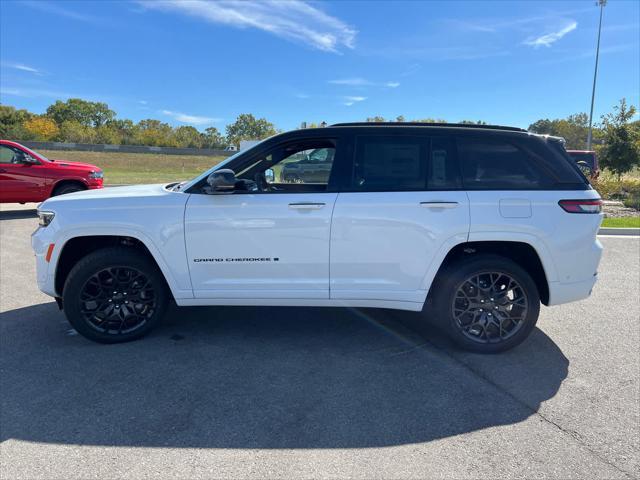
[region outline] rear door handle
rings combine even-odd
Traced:
[[[302,202],[301,202],[297,203],[291,203],[289,204],[289,208],[293,209],[304,210],[315,210],[323,208],[325,205],[325,203]]]
[[[446,209],[456,208],[459,204],[458,202],[444,201],[430,201],[426,202],[420,202],[420,206],[428,208],[448,208]]]
[[[4,169],[0,168],[0,173],[6,173],[8,172]]]

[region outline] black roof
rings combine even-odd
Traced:
[[[351,122],[347,123],[339,123],[331,125],[331,127],[370,127],[383,126],[402,127],[406,126],[413,127],[435,127],[458,128],[487,129],[490,130],[499,130],[523,132],[527,132],[527,130],[522,128],[506,126],[494,125],[468,124],[418,122]]]

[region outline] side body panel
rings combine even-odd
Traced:
[[[332,212],[337,193],[267,193],[267,194],[191,195],[185,213],[185,227],[187,251],[195,298],[290,298],[329,299],[329,243]]]
[[[334,211],[331,238],[331,299],[365,299],[424,303],[429,286],[425,280],[432,264],[441,261],[448,249],[442,254],[443,246],[452,246],[466,241],[469,229],[469,205],[466,193],[462,191],[426,191],[422,192],[374,192],[340,193]]]
[[[161,185],[144,185],[132,187],[118,187],[67,194],[47,200],[38,208],[55,212],[56,216],[48,227],[38,229],[32,236],[32,245],[36,254],[40,288],[49,295],[56,296],[54,285],[57,263],[61,252],[68,239],[84,236],[127,236],[140,240],[154,257],[176,299],[192,298],[193,294],[186,259],[184,239],[184,208],[189,195],[165,190]],[[55,243],[50,263],[43,262],[47,247],[50,243]]]
[[[603,216],[591,214],[573,214],[565,212],[557,203],[564,199],[598,199],[599,195],[594,189],[583,191],[469,191],[471,227],[468,241],[517,241],[530,244],[536,251],[541,260],[550,289],[550,305],[576,300],[588,296],[596,280],[597,269],[602,253],[602,247],[596,236]]]

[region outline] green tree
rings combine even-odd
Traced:
[[[175,141],[178,147],[189,148],[202,148],[203,138],[202,134],[195,128],[192,126],[180,126],[175,130],[174,135]]]
[[[588,132],[588,115],[584,113],[569,115],[566,119],[556,119],[552,120],[546,119],[542,119],[535,122],[529,126],[528,130],[534,133],[563,137],[566,141],[566,149],[585,149]],[[594,138],[602,138],[602,133],[599,129],[594,129],[593,134]]]
[[[176,146],[173,129],[169,124],[153,119],[146,119],[141,121],[136,125],[135,144],[154,146]]]
[[[117,145],[122,143],[121,138],[120,132],[112,125],[107,124],[95,128],[95,141],[100,144]]]
[[[612,113],[602,116],[602,124],[604,132],[604,146],[599,150],[600,163],[602,166],[609,169],[617,175],[619,180],[623,174],[640,165],[640,141],[638,137],[638,130],[634,124],[630,123],[636,112],[636,108],[632,105],[628,106],[624,97],[614,109]]]
[[[216,127],[208,127],[202,135],[203,137],[203,147],[213,149],[222,149],[226,147],[227,143],[225,139]]]
[[[425,118],[427,119],[420,119],[412,120],[412,122],[425,123],[447,123],[447,121],[443,119]]]
[[[96,131],[91,127],[74,120],[65,120],[60,126],[59,139],[64,142],[81,143],[94,143],[96,139]]]
[[[367,117],[366,122],[375,123],[380,123],[385,122],[385,118],[381,116],[375,116],[371,117]]]
[[[251,114],[240,114],[233,124],[227,125],[226,129],[227,143],[239,146],[241,140],[261,140],[277,133],[273,124],[264,118],[257,119]]]
[[[396,117],[396,122],[404,122],[406,121],[404,116],[402,115],[400,115]]]
[[[105,125],[111,129],[116,131],[118,136],[118,143],[124,145],[135,144],[136,128],[132,120],[126,119],[112,119],[114,120],[107,121]]]
[[[18,110],[12,106],[0,105],[0,137],[5,139],[26,140],[28,136],[28,134],[24,128],[24,123],[31,118],[33,114],[24,109]]]
[[[82,125],[96,128],[115,118],[115,112],[109,109],[107,103],[97,102],[91,102],[76,98],[71,98],[64,102],[59,100],[47,108],[46,114],[54,120],[59,125],[66,121],[74,121]]]
[[[457,123],[461,124],[480,125],[487,125],[487,122],[480,120],[476,121],[468,120],[463,120]]]

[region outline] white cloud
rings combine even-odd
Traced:
[[[36,68],[20,63],[2,62],[1,66],[6,68],[10,68],[26,72],[32,73],[36,75],[43,75],[44,72]]]
[[[353,78],[348,78],[329,80],[328,83],[336,85],[353,86],[373,86],[393,88],[397,88],[401,84],[397,81],[381,82],[375,82],[359,77],[351,77]]]
[[[356,103],[361,102],[367,99],[367,97],[359,96],[347,96],[343,97],[345,101],[343,104],[346,106],[351,106],[355,104]]]
[[[51,2],[39,0],[37,1],[28,0],[21,3],[30,7],[44,12],[66,17],[72,19],[85,22],[98,23],[98,19],[95,17],[77,12],[61,6],[60,2]]]
[[[310,96],[309,94],[301,93],[297,93],[293,95],[299,99],[306,99],[310,98]]]
[[[186,123],[196,125],[201,125],[215,123],[222,121],[220,118],[215,118],[192,115],[168,110],[162,110],[161,113],[165,115],[169,116],[182,123]]]
[[[171,12],[192,16],[212,23],[229,25],[238,28],[255,28],[294,42],[305,44],[322,51],[339,52],[340,47],[353,48],[357,31],[339,19],[331,16],[301,0],[291,0],[287,1],[269,0],[262,1],[254,0],[239,1],[235,0],[138,0],[139,4],[149,9]]]
[[[537,48],[541,46],[550,47],[554,43],[559,40],[569,33],[573,31],[577,28],[577,21],[572,21],[561,29],[557,31],[540,36],[535,38],[531,38],[525,41],[524,44]]]

